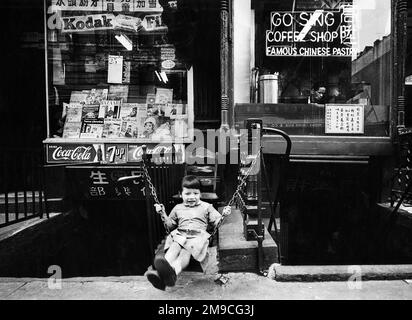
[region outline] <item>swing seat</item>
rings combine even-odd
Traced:
[[[203,269],[201,266],[200,262],[199,262],[192,257],[191,257],[189,265],[185,270],[186,271],[198,272],[202,272],[202,274],[204,270]],[[158,246],[155,252],[155,259],[158,257],[164,257],[165,255],[165,248],[164,250],[165,242],[167,240],[163,239],[161,243]],[[154,269],[155,269],[154,265],[153,268]]]

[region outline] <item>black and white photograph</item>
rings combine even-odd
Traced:
[[[149,319],[234,317],[258,319],[279,315],[273,301],[328,301],[412,300],[412,1],[399,0],[2,0],[0,67],[0,301],[23,300],[128,300],[148,302]],[[305,309],[288,305],[287,310]],[[133,311],[140,315],[140,303]],[[353,310],[343,304],[340,309]]]

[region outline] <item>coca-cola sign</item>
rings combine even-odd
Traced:
[[[172,155],[174,148],[172,144],[164,144],[160,145],[148,145],[146,150],[147,154],[151,156],[151,160],[154,162],[161,161],[164,163],[171,163],[172,159]],[[142,145],[129,145],[128,150],[128,162],[142,162],[143,150]]]
[[[97,162],[97,152],[93,144],[88,144],[83,145],[65,144],[48,144],[47,147],[47,161],[50,163],[55,163],[57,162],[62,163],[66,162],[70,163],[75,162]]]

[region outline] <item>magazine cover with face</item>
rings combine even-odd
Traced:
[[[152,139],[153,136],[157,127],[157,119],[154,117],[148,117],[144,120],[143,127],[143,131],[140,137],[143,138]]]

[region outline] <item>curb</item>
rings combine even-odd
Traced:
[[[285,266],[278,264],[273,264],[269,270],[268,277],[274,280],[283,282],[292,281],[310,282],[333,281],[381,280],[401,280],[412,279],[412,264],[396,265],[344,265],[292,266]]]

